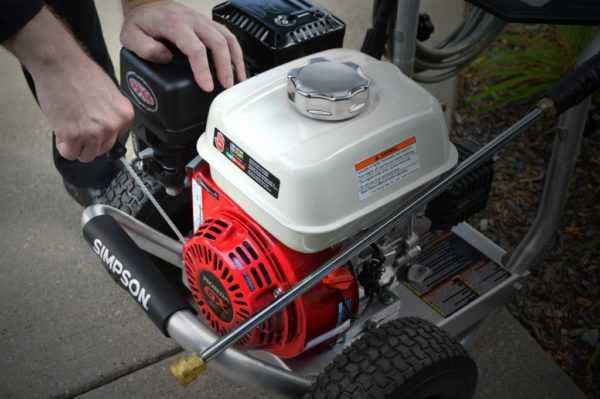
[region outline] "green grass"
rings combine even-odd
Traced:
[[[496,44],[482,54],[466,72],[465,77],[476,76],[482,83],[484,89],[480,92],[470,96],[466,100],[467,104],[472,105],[472,113],[487,113],[531,97],[537,98],[573,68],[579,55],[594,35],[600,31],[597,27],[567,26],[536,26],[510,25],[505,34],[499,36]]]

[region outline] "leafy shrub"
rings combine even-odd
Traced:
[[[539,96],[573,68],[579,55],[594,35],[600,31],[599,27],[575,26],[544,26],[509,25],[505,34],[500,35],[495,45],[484,52],[464,74],[466,78],[476,76],[482,83],[484,90],[467,98],[465,102],[473,106],[473,112],[478,113],[490,112],[512,103]]]

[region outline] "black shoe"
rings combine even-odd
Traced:
[[[104,203],[104,194],[108,188],[106,187],[96,188],[92,187],[86,188],[77,187],[63,179],[64,186],[68,194],[83,207],[87,207],[91,205]]]

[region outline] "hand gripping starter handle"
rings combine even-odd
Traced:
[[[110,275],[120,286],[124,288],[160,330],[167,336],[167,323],[170,317],[177,311],[186,309],[193,311],[192,307],[156,267],[149,258],[127,234],[111,215],[101,215],[92,218],[83,226],[83,234],[86,241],[99,257]]]
[[[593,93],[600,88],[600,52],[576,68],[570,73],[564,77],[551,89],[545,93],[541,103],[548,99],[552,101],[554,106],[546,107],[540,106],[548,116],[560,115],[572,107],[578,104]]]

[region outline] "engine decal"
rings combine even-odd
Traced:
[[[215,128],[213,143],[216,149],[224,155],[241,170],[245,173],[270,194],[277,199],[278,197],[280,185],[280,180],[252,158],[237,145],[227,138],[222,132]]]
[[[416,138],[414,136],[362,161],[355,165],[355,170],[357,178],[359,198],[363,200],[397,183],[403,179],[416,173],[421,169]]]
[[[475,248],[451,232],[424,237],[423,251],[415,262],[430,269],[432,273],[419,285],[403,281],[405,286],[443,317],[447,317],[459,310],[510,277],[510,273],[500,266],[494,263]]]
[[[200,276],[200,285],[202,293],[206,302],[214,313],[222,320],[225,322],[230,322],[233,318],[233,310],[230,298],[225,288],[216,276],[212,273],[208,271],[203,271]]]

